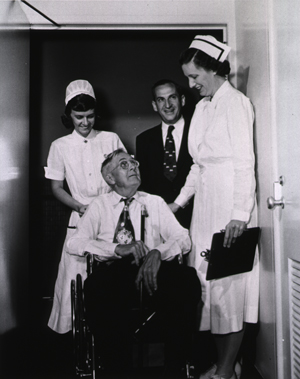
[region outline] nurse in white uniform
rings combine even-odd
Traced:
[[[170,208],[175,212],[186,204],[194,194],[194,207],[191,227],[192,249],[189,258],[189,265],[195,267],[201,282],[203,306],[200,319],[200,330],[210,330],[216,343],[218,356],[217,362],[205,373],[200,376],[201,379],[233,379],[237,378],[234,367],[236,358],[243,339],[245,323],[256,323],[258,318],[258,290],[259,286],[258,255],[256,254],[253,271],[216,280],[206,281],[207,263],[200,253],[210,248],[213,234],[225,228],[224,246],[230,246],[246,227],[256,226],[255,174],[254,170],[255,160],[253,149],[253,130],[254,114],[252,105],[249,99],[231,85],[227,79],[230,72],[230,65],[226,58],[231,48],[210,36],[196,36],[189,48],[181,54],[180,61],[184,75],[188,78],[190,87],[198,90],[202,98],[197,105],[191,123],[188,142],[189,152],[194,161],[184,187],[174,203],[170,204]]]
[[[45,169],[45,177],[51,180],[51,185],[54,196],[63,203],[72,209],[59,267],[58,274],[55,285],[54,298],[52,310],[48,324],[50,328],[59,333],[66,333],[72,329],[70,287],[71,280],[76,278],[77,273],[81,274],[84,281],[86,277],[86,259],[69,254],[66,248],[66,242],[74,232],[78,221],[92,200],[100,194],[109,192],[110,188],[103,179],[101,173],[101,165],[107,154],[119,148],[124,148],[123,144],[120,139],[115,133],[102,131],[94,130],[96,115],[96,99],[94,91],[90,83],[85,80],[75,80],[66,87],[65,110],[62,120],[66,127],[74,129],[72,133],[54,141],[51,145]],[[72,195],[64,190],[64,179],[67,183]]]

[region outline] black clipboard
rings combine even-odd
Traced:
[[[253,227],[245,230],[241,236],[236,239],[235,243],[232,243],[230,248],[223,247],[225,232],[215,233],[212,239],[211,249],[209,255],[209,260],[206,277],[207,280],[217,279],[237,274],[248,272],[252,270],[256,248],[260,233],[260,227]]]

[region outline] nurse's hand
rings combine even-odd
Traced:
[[[231,220],[226,226],[225,231],[225,235],[224,239],[223,246],[228,248],[232,245],[230,244],[235,242],[237,237],[241,236],[244,231],[246,227],[246,223],[242,221],[238,220]]]
[[[169,207],[173,213],[176,213],[181,207],[177,204],[175,202],[173,203],[168,204]]]

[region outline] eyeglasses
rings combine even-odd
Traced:
[[[116,168],[120,167],[124,170],[128,170],[130,167],[130,165],[134,167],[135,168],[139,167],[139,162],[136,160],[132,159],[130,160],[123,160],[114,168],[109,172],[111,172],[115,170]]]

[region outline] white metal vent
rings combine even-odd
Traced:
[[[291,367],[292,379],[300,379],[300,262],[293,260],[289,259],[289,272],[290,294],[290,325],[291,357]]]

